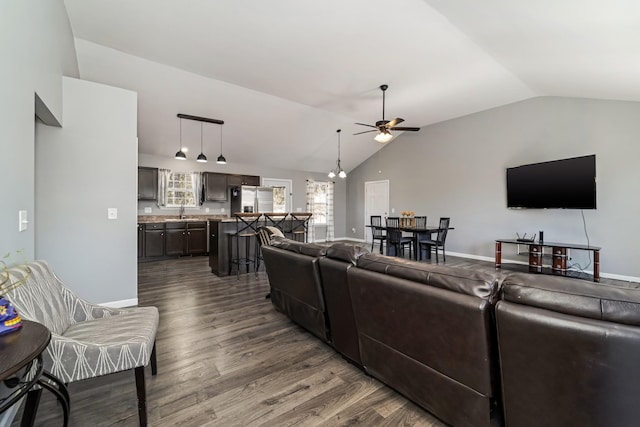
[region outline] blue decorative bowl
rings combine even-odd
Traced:
[[[21,318],[15,309],[11,304],[6,298],[0,296],[0,335],[2,335],[19,329],[22,325]]]

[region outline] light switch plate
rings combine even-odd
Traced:
[[[109,219],[117,219],[117,208],[108,208],[108,212],[107,217]]]
[[[206,207],[208,208],[205,208],[205,213],[209,213],[210,212],[210,208]]]
[[[28,222],[27,217],[27,211],[25,210],[20,210],[19,213],[19,230],[20,232],[28,230],[27,229]]]

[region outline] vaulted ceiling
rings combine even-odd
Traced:
[[[632,0],[587,1],[567,0],[386,0],[269,0],[187,0],[64,0],[76,42],[81,77],[139,92],[139,152],[171,157],[179,146],[179,113],[223,119],[223,152],[229,160],[297,170],[328,171],[335,163],[337,147],[336,129],[341,128],[342,164],[349,171],[381,147],[372,139],[375,134],[351,135],[366,129],[353,122],[374,123],[382,118],[381,84],[388,84],[385,118],[403,117],[407,126],[423,126],[536,96],[547,95],[640,101],[640,2]],[[194,159],[199,151],[201,129],[197,123],[184,124],[182,139]],[[207,126],[204,131],[205,154],[211,159],[219,154],[220,129]],[[390,143],[401,143],[402,135]]]

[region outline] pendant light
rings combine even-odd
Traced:
[[[336,168],[331,170],[328,175],[329,178],[333,179],[336,175],[343,179],[347,177],[347,175],[345,171],[341,168],[340,155],[340,135],[341,129],[336,130],[338,137],[338,156],[336,164]]]
[[[223,156],[222,151],[222,125],[220,125],[220,154],[216,161],[217,164],[219,164],[223,165],[227,163],[226,158]]]
[[[207,161],[207,157],[204,155],[203,150],[203,122],[201,122],[201,152],[198,156],[196,161],[202,163],[206,163]]]
[[[183,151],[182,144],[182,118],[180,118],[180,149],[175,155],[175,159],[180,160],[186,160],[186,155]]]

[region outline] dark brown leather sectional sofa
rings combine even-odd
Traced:
[[[263,249],[273,304],[280,311],[331,345],[347,359],[406,396],[445,422],[455,426],[623,426],[640,425],[640,289],[616,287],[559,277],[517,273],[505,275],[427,264],[369,253],[362,246],[340,243],[325,247],[285,240]]]

